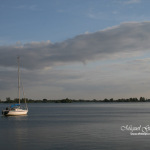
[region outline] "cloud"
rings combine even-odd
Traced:
[[[107,14],[100,11],[95,11],[92,9],[90,9],[89,13],[87,15],[89,18],[98,20],[99,19],[106,19],[108,17]]]
[[[140,3],[142,1],[140,0],[127,0],[123,3],[127,4],[131,4]]]
[[[41,9],[37,7],[39,6],[36,5],[17,5],[19,6],[11,7],[16,9],[25,10],[36,11],[40,11]]]
[[[43,69],[47,67],[51,67],[60,65],[64,65],[72,63],[79,62],[85,63],[89,61],[101,60],[109,58],[113,58],[117,54],[126,53],[124,52],[134,53],[139,51],[143,52],[150,49],[150,22],[132,22],[128,23],[123,23],[117,26],[93,33],[79,35],[71,39],[69,39],[59,43],[51,43],[50,41],[42,42],[34,42],[23,44],[18,42],[14,45],[4,46],[0,46],[0,66],[5,67],[15,67],[16,65],[15,59],[19,55],[21,56],[21,60],[23,67],[30,70],[33,69]]]

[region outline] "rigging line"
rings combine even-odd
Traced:
[[[20,105],[20,57],[19,56],[17,57],[18,61],[18,93],[19,103]]]
[[[23,92],[23,96],[25,101],[26,109],[28,109],[26,100],[25,95],[23,84],[21,81],[21,87]]]

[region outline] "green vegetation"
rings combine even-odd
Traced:
[[[29,103],[65,103],[80,102],[113,102],[111,103],[120,102],[150,102],[150,99],[146,99],[143,97],[138,98],[140,99],[135,98],[123,99],[125,98],[114,100],[113,98],[109,99],[105,98],[104,100],[95,100],[97,99],[89,100],[83,100],[81,99],[77,100],[66,98],[67,99],[57,100],[51,100],[45,99],[41,100],[37,100],[27,99],[26,97],[26,102]],[[18,99],[16,98],[12,100],[10,97],[7,97],[5,101],[0,100],[0,103],[18,103]],[[24,104],[25,99],[24,98],[20,100],[22,104],[23,102]]]

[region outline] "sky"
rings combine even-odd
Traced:
[[[17,97],[17,57],[20,56],[20,60],[21,80],[24,86],[26,97],[30,99],[62,99],[66,98],[75,99],[97,99],[112,98],[117,99],[121,98],[140,97],[150,98],[150,14],[150,0],[31,0],[0,0],[0,99],[5,100],[7,96],[13,99]]]

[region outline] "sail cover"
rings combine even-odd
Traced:
[[[20,106],[20,104],[14,104],[10,106],[12,108],[18,106]]]

